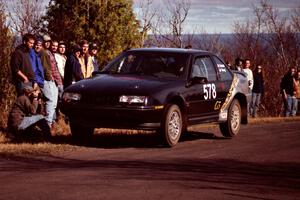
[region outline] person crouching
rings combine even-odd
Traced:
[[[37,114],[37,110],[39,105],[39,98],[40,90],[34,90],[31,85],[23,85],[23,93],[16,100],[9,114],[8,121],[8,130],[12,138],[16,138],[24,136],[26,137],[33,134],[35,130],[39,130],[48,140],[51,135],[50,128],[47,123],[43,115]]]

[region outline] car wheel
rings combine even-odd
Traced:
[[[161,125],[161,134],[164,144],[170,147],[175,146],[178,142],[180,138],[182,130],[182,125],[183,125],[181,112],[178,106],[176,105],[168,105],[164,114]]]
[[[91,143],[93,134],[94,132],[94,128],[89,127],[85,127],[72,122],[70,122],[70,127],[72,135],[72,139],[74,143],[81,145],[86,145]]]
[[[222,133],[224,137],[232,137],[238,134],[241,124],[241,108],[238,100],[236,99],[234,99],[229,108],[228,113],[227,121],[219,125],[221,132]]]

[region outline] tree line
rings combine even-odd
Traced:
[[[11,77],[9,64],[10,56],[17,38],[28,32],[38,35],[49,34],[55,39],[66,41],[68,48],[83,39],[98,43],[99,48],[98,55],[99,62],[102,67],[119,53],[129,48],[148,46],[169,47],[176,47],[180,48],[192,44],[193,48],[211,51],[232,62],[236,57],[249,58],[253,64],[253,68],[257,65],[262,65],[265,72],[266,91],[262,104],[261,113],[266,116],[277,116],[281,114],[282,108],[282,102],[279,90],[280,79],[290,66],[299,66],[300,62],[300,6],[290,10],[290,16],[281,16],[278,10],[267,0],[262,0],[258,6],[252,6],[252,18],[245,23],[239,22],[233,22],[233,39],[223,41],[221,37],[221,33],[207,34],[203,28],[199,31],[197,26],[190,34],[186,30],[186,20],[190,12],[192,4],[190,0],[184,0],[164,1],[164,8],[159,7],[153,0],[140,1],[137,14],[133,10],[133,0],[60,0],[40,1],[20,0],[4,1],[0,0],[0,33],[1,55],[0,85],[1,89],[0,94],[0,127],[4,127],[6,123],[6,117],[9,109],[15,98],[15,93],[10,81]],[[200,37],[196,37],[196,33],[200,33]],[[47,4],[46,9],[43,7]]]

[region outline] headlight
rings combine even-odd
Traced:
[[[75,93],[65,92],[63,95],[63,99],[65,102],[78,101],[81,99],[81,94],[77,93]]]
[[[141,104],[146,105],[148,100],[147,101],[147,97],[145,96],[131,96],[123,95],[119,97],[119,102],[121,103],[136,104]]]

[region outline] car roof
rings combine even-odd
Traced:
[[[156,47],[152,47],[150,48],[141,48],[131,49],[127,51],[130,52],[153,52],[176,53],[199,54],[203,54],[207,55],[208,54],[213,54],[207,51],[195,49],[191,49],[175,48],[164,48]]]

